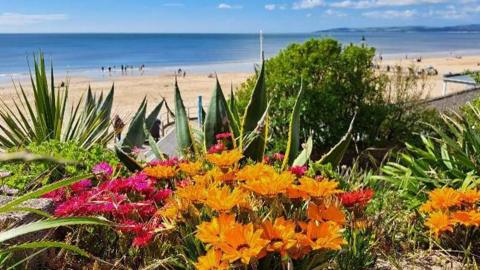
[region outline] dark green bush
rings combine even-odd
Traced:
[[[4,183],[11,187],[22,190],[27,189],[31,189],[36,186],[51,182],[70,176],[74,176],[82,174],[89,173],[93,166],[98,163],[104,161],[110,163],[112,166],[118,163],[116,156],[113,152],[100,145],[94,145],[88,150],[73,141],[68,142],[50,141],[46,141],[39,144],[33,142],[24,148],[18,149],[11,149],[11,151],[20,151],[24,150],[36,154],[48,155],[54,157],[78,162],[74,164],[59,165],[47,162],[17,162],[0,164],[0,171],[12,172],[12,176],[2,179]]]
[[[373,146],[378,147],[393,146],[410,137],[413,132],[418,130],[418,124],[425,116],[425,111],[419,100],[419,96],[411,94],[413,89],[426,86],[419,83],[419,79],[413,74],[405,75],[400,69],[388,76],[381,74],[371,65],[375,52],[373,48],[351,45],[344,47],[339,42],[332,39],[312,39],[302,44],[293,44],[283,50],[276,56],[266,61],[266,73],[268,94],[271,101],[270,114],[270,125],[274,144],[269,147],[277,151],[283,149],[287,139],[289,115],[302,81],[306,90],[301,118],[303,142],[308,135],[310,130],[314,130],[314,143],[317,153],[334,145],[345,133],[354,114],[358,111],[357,118],[354,128],[354,136],[358,150]],[[238,103],[241,110],[245,109],[254,82],[253,78],[246,81],[237,92]]]

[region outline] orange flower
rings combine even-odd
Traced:
[[[202,162],[198,161],[197,162],[191,163],[190,162],[186,163],[180,163],[179,166],[180,170],[189,176],[193,176],[198,174],[202,169]]]
[[[228,270],[229,268],[228,263],[224,261],[222,261],[222,254],[220,251],[213,249],[209,249],[205,256],[202,256],[198,258],[198,262],[194,265],[197,270]]]
[[[262,237],[270,241],[266,249],[267,251],[272,252],[279,252],[282,257],[287,255],[287,250],[293,247],[297,243],[296,238],[295,228],[296,224],[292,221],[286,220],[282,217],[276,219],[274,223],[268,220],[263,223],[262,226],[264,230]]]
[[[265,178],[265,177],[255,180],[251,180],[246,183],[242,187],[248,190],[263,196],[271,197],[275,196],[279,194],[286,193],[288,187],[292,184],[295,179],[294,175],[288,172],[285,172],[281,174],[274,173],[271,178]]]
[[[341,249],[341,245],[346,243],[341,234],[341,229],[339,225],[333,222],[327,222],[319,223],[312,221],[308,223],[306,230],[306,235],[308,239],[313,250],[324,249],[328,249],[337,250]]]
[[[238,180],[248,181],[261,179],[264,178],[269,178],[276,173],[275,169],[272,166],[266,165],[262,163],[258,163],[254,165],[247,165],[237,172],[236,176]]]
[[[326,180],[318,181],[312,178],[308,177],[302,177],[300,180],[300,185],[295,185],[291,186],[287,192],[290,198],[295,198],[296,196],[300,196],[306,199],[304,196],[308,195],[308,197],[319,198],[329,197],[330,196],[341,192],[341,190],[337,189],[338,183],[339,182]]]
[[[235,180],[237,170],[228,169],[228,171],[224,172],[220,169],[217,167],[215,167],[207,173],[209,177],[213,180],[213,182],[221,183],[226,182],[230,182],[234,180]]]
[[[462,200],[459,192],[451,188],[443,188],[441,189],[436,189],[430,192],[429,194],[430,208],[433,210],[441,210],[451,208],[449,207],[460,205]]]
[[[208,193],[207,194],[207,190],[204,185],[195,183],[195,184],[188,185],[184,187],[178,188],[175,193],[178,198],[184,199],[189,201],[193,203],[203,202],[207,197]]]
[[[311,250],[311,243],[310,241],[305,234],[301,233],[297,233],[295,234],[296,244],[288,250],[288,254],[292,259],[296,260],[300,259],[308,254]]]
[[[153,177],[159,179],[167,179],[172,178],[176,176],[177,172],[176,168],[171,166],[162,166],[158,165],[158,166],[144,168],[143,170],[148,176]]]
[[[479,213],[475,211],[459,211],[452,213],[451,218],[452,222],[458,223],[463,225],[466,226],[479,226],[480,224],[480,213]]]
[[[207,154],[206,156],[206,160],[215,165],[219,167],[224,168],[231,167],[243,158],[243,156],[240,150],[237,149],[229,151],[225,151],[220,154],[215,153],[213,154]]]
[[[480,201],[480,191],[479,191],[475,189],[471,189],[467,190],[460,192],[460,197],[463,203],[470,204],[472,205],[475,204]]]
[[[252,259],[258,259],[263,256],[262,251],[270,241],[260,238],[264,231],[261,229],[254,230],[253,224],[249,224],[247,225],[239,226],[232,228],[225,233],[225,241],[219,244],[219,248],[223,251],[223,255],[222,259],[232,263],[239,260],[244,264],[249,264]]]
[[[212,186],[207,191],[207,197],[205,201],[204,201],[206,205],[213,209],[217,211],[222,212],[230,211],[234,207],[238,206],[246,208],[250,208],[250,205],[248,201],[248,194],[241,190],[237,188],[231,190],[228,186],[220,187]]]
[[[331,205],[327,207],[319,206],[313,203],[310,203],[307,210],[307,215],[309,219],[316,221],[332,221],[340,225],[342,225],[346,223],[345,215],[341,209],[334,205]]]
[[[232,215],[221,215],[217,218],[213,218],[210,222],[204,222],[197,226],[197,232],[196,236],[200,241],[217,246],[225,241],[225,233],[233,228],[237,227],[242,225],[235,222],[235,217]]]
[[[452,232],[453,230],[452,222],[449,217],[449,215],[443,212],[439,211],[432,213],[429,217],[425,222],[425,224],[433,233],[437,238],[442,232],[448,231]]]

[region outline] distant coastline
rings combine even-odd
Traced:
[[[461,33],[472,32],[480,32],[480,24],[470,24],[468,25],[460,25],[439,27],[419,26],[405,26],[383,27],[376,27],[354,28],[334,28],[323,30],[316,31],[313,33],[319,33],[342,32],[348,33],[365,32],[457,32]]]

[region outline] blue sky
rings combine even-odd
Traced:
[[[267,0],[226,0],[222,1],[206,0],[45,0],[0,0],[0,32],[187,32],[191,33],[202,32],[256,32],[260,30],[267,32],[305,32],[336,27],[394,26],[403,25],[419,25],[438,26],[464,24],[480,22],[480,0]]]

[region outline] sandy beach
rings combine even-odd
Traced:
[[[114,111],[122,116],[127,117],[137,110],[137,106],[146,95],[151,108],[165,97],[169,104],[173,104],[174,75],[164,73],[159,75],[129,76],[106,76],[102,78],[74,77],[70,78],[70,95],[76,100],[87,91],[89,84],[96,93],[108,91],[113,83],[115,83]],[[427,85],[428,97],[436,97],[442,95],[443,85],[442,78],[443,74],[461,72],[467,70],[479,70],[480,56],[465,56],[458,58],[452,56],[446,57],[426,57],[419,63],[414,59],[385,59],[378,63],[384,69],[387,65],[392,66],[399,65],[405,68],[413,66],[417,70],[431,66],[438,70],[438,75],[428,77]],[[187,107],[195,107],[198,96],[203,96],[204,104],[209,102],[211,92],[215,84],[215,79],[210,77],[208,73],[192,73],[187,76],[178,78],[179,87]],[[225,94],[229,94],[231,84],[235,89],[254,73],[238,72],[220,72],[218,76]],[[0,84],[0,97],[8,104],[15,95],[15,90],[12,82]],[[463,90],[465,86],[451,84],[448,91],[453,92]],[[61,83],[63,77],[57,75],[56,82]],[[29,88],[30,82],[23,82],[24,87]]]

